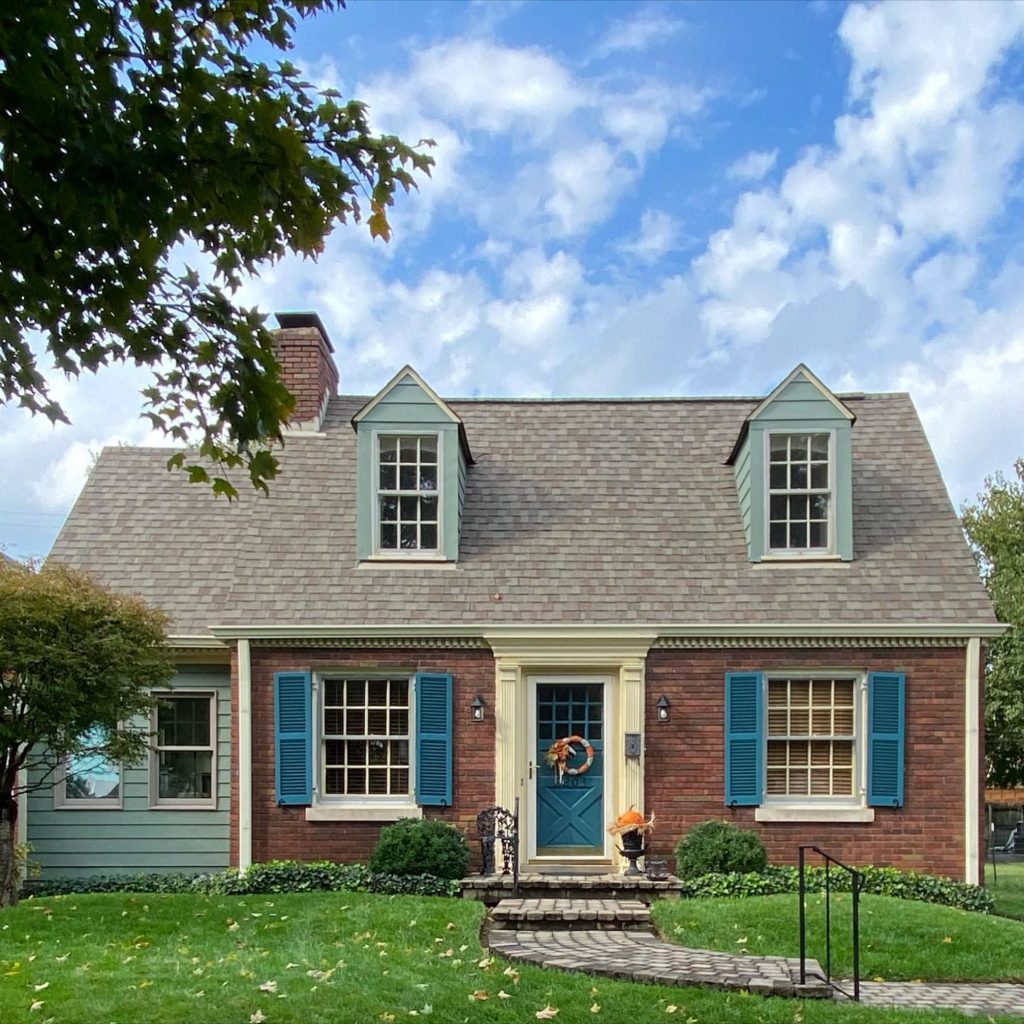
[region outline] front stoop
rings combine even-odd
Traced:
[[[530,873],[520,875],[518,892],[513,894],[513,880],[511,875],[468,876],[460,881],[462,898],[479,900],[492,907],[507,898],[559,900],[638,900],[648,905],[656,899],[678,899],[683,883],[672,875],[664,880],[654,881],[643,876],[629,877],[622,874],[547,874]]]
[[[578,899],[529,899],[504,899],[492,911],[493,928],[497,930],[548,930],[552,931],[609,930],[653,931],[649,906],[640,900]]]

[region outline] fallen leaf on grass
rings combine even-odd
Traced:
[[[548,1005],[546,1005],[543,1009],[536,1012],[535,1017],[536,1019],[545,1020],[553,1019],[559,1014],[559,1009]]]
[[[58,956],[54,958],[57,963],[63,963],[67,961],[71,953],[65,953],[65,954]]]
[[[674,1014],[678,1011],[678,1007],[674,1004],[670,1004],[665,1007],[665,1013],[670,1014]]]
[[[50,982],[43,982],[34,986],[34,990],[37,992],[42,991],[49,987]]]
[[[599,1004],[595,1002],[591,1006],[590,1011],[593,1015],[599,1013],[601,1008]]]
[[[446,924],[446,929],[450,931],[455,930],[456,926],[454,923],[450,922]]]
[[[476,990],[468,997],[470,1001],[486,1001],[489,997],[489,993],[485,990]]]
[[[518,985],[520,974],[517,970],[510,966],[503,971],[504,975],[512,978],[514,983]]]
[[[249,1016],[249,1024],[263,1024],[267,1019],[266,1015],[259,1009]]]
[[[271,980],[269,980],[259,985],[259,990],[265,992],[273,994],[277,992],[278,982]]]
[[[509,999],[513,997],[508,993],[503,990],[499,990],[498,994],[498,998],[503,999]]]
[[[37,1000],[33,1001],[30,1007],[30,1011],[37,1011],[41,1009],[44,1005],[44,1001]]]
[[[953,940],[952,936],[945,936],[942,942],[946,944],[950,944],[954,941]]]
[[[477,966],[482,969],[486,969],[490,967],[493,962],[494,958],[492,957],[486,957],[477,962]]]

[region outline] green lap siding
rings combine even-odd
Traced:
[[[123,804],[122,809],[56,809],[53,791],[45,788],[29,794],[27,831],[32,860],[39,865],[42,877],[145,872],[197,872],[223,869],[229,865],[230,762],[231,758],[231,693],[228,666],[182,668],[170,684],[170,689],[216,693],[217,725],[216,775],[217,779],[217,806],[215,810],[151,809],[149,763],[123,767],[121,781]]]

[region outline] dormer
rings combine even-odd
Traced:
[[[748,415],[727,461],[733,468],[750,561],[853,560],[851,430],[856,416],[802,363]]]
[[[406,366],[351,419],[358,436],[357,525],[357,551],[361,560],[430,561],[454,561],[458,559],[467,471],[473,461],[462,421],[410,366]]]

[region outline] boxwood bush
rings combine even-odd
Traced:
[[[742,829],[727,821],[711,820],[694,827],[680,841],[676,848],[676,866],[679,877],[685,879],[695,878],[711,873],[745,873],[762,871],[767,865],[766,851],[758,835],[752,831]]]
[[[456,828],[443,822],[425,818],[419,819],[405,818],[383,828],[369,863],[370,870],[375,873],[404,876],[427,874],[446,879],[459,879],[466,874],[469,864],[469,851],[464,835]]]

